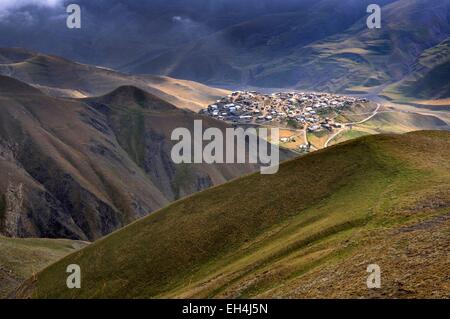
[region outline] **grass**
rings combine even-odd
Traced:
[[[290,119],[287,121],[287,125],[290,127],[295,128],[293,129],[298,129],[299,127],[299,126],[298,122],[292,119]]]
[[[358,125],[357,130],[366,131],[373,134],[376,133],[394,133],[398,134],[418,130],[436,130],[445,129],[446,123],[437,116],[413,113],[397,112],[390,112],[386,113],[382,113],[378,114],[370,120],[362,124]]]
[[[368,135],[369,133],[362,131],[360,131],[356,129],[351,129],[353,130],[347,130],[339,134],[332,142],[334,144],[340,143],[346,141],[364,136]]]
[[[312,145],[318,149],[322,148],[326,141],[330,135],[330,133],[328,130],[322,129],[324,130],[313,132],[308,132],[307,134],[308,140]]]
[[[450,134],[446,132],[416,132],[404,135],[387,135],[367,136],[322,150],[282,164],[278,174],[267,176],[256,174],[213,188],[176,202],[167,207],[112,234],[50,266],[26,284],[27,294],[37,298],[125,298],[224,297],[241,298],[245,297],[308,296],[324,297],[339,293],[348,297],[359,289],[351,275],[343,276],[338,270],[326,277],[315,275],[351,260],[358,260],[360,254],[374,245],[384,245],[384,249],[397,249],[389,243],[398,241],[400,228],[443,215],[450,204],[449,192],[450,178]],[[83,276],[82,289],[68,290],[65,285],[65,267],[73,262],[81,265]],[[298,290],[306,284],[318,283],[325,278],[333,278],[353,289],[333,290],[333,285],[314,295],[314,288],[299,295]],[[420,268],[413,283],[420,283],[428,269],[439,270],[446,265],[433,263],[429,266]],[[383,266],[396,271],[401,266],[392,258]],[[440,261],[445,251],[437,251],[435,259]],[[382,250],[374,258],[386,259]],[[372,237],[380,238],[378,244],[371,241]],[[395,289],[393,281],[386,289]],[[364,259],[359,267],[365,271]],[[434,234],[442,233],[440,227]],[[407,249],[414,251],[415,246]]]
[[[0,298],[5,297],[16,289],[21,282],[28,278],[53,262],[86,245],[87,243],[67,240],[35,239],[25,239],[9,238],[0,236]]]

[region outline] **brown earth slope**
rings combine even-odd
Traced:
[[[55,56],[41,54],[23,49],[7,48],[0,48],[0,75],[12,77],[35,86],[50,95],[58,97],[69,97],[80,98],[105,94],[123,85],[133,85],[171,103],[180,108],[185,108],[197,111],[227,94],[227,91],[206,86],[198,83],[170,78],[146,75],[142,76],[132,76],[117,72],[110,69],[77,63]]]
[[[70,100],[47,96],[39,90],[24,83],[8,77],[0,76],[0,197],[2,201],[0,216],[0,233],[9,236],[84,239],[96,239],[181,197],[253,171],[258,167],[254,165],[189,165],[175,166],[170,159],[171,142],[170,137],[171,130],[177,127],[192,128],[194,119],[201,117],[189,111],[180,110],[157,97],[133,87],[122,87],[108,95],[92,100]],[[226,128],[225,124],[205,119],[204,126],[212,125]]]

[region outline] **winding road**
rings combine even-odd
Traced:
[[[324,148],[328,147],[329,143],[337,136],[342,132],[344,131],[350,126],[361,124],[362,124],[370,120],[379,113],[379,109],[380,109],[382,105],[378,103],[377,102],[377,107],[374,111],[374,112],[368,114],[372,114],[370,116],[362,120],[357,122],[347,123],[336,123],[342,125],[342,128],[334,134],[325,142],[324,147]]]

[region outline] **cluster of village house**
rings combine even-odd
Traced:
[[[259,123],[295,121],[301,127],[307,127],[310,132],[326,129],[331,130],[335,127],[340,127],[340,124],[326,116],[332,111],[338,111],[347,107],[351,107],[360,103],[368,102],[367,100],[358,98],[325,93],[284,92],[269,94],[263,94],[253,91],[236,91],[208,106],[208,108],[201,111],[204,114],[218,119],[235,123]]]

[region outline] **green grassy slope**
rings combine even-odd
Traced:
[[[64,240],[38,239],[17,239],[0,236],[0,298],[4,298],[18,287],[21,282],[38,272],[51,263],[78,249],[84,247],[87,243],[78,241]]]
[[[150,216],[128,226],[49,267],[21,287],[18,297],[59,298],[109,298],[122,297],[145,298],[178,297],[352,297],[381,297],[386,296],[405,297],[406,285],[413,285],[406,297],[445,295],[449,282],[448,277],[449,261],[445,247],[449,244],[450,219],[447,211],[450,206],[450,133],[429,131],[397,135],[383,135],[363,137],[284,163],[277,175],[267,176],[256,174],[210,189],[174,203]],[[379,262],[384,274],[382,290],[369,291],[365,284],[367,264]],[[81,290],[67,290],[65,267],[72,262],[81,265],[83,280]],[[408,283],[400,285],[395,274],[408,275]]]

